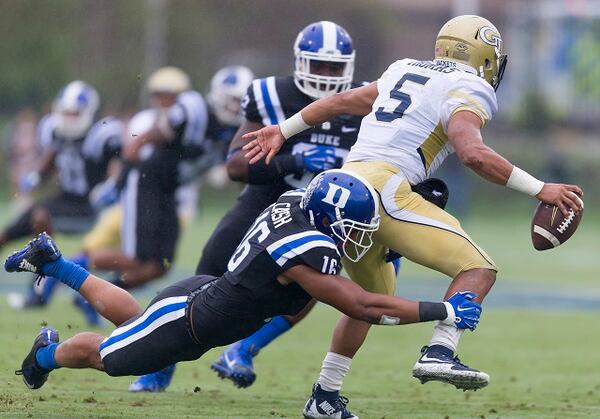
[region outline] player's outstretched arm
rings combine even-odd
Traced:
[[[472,330],[477,326],[481,312],[481,306],[471,300],[476,295],[469,292],[457,293],[446,302],[435,303],[429,302],[419,302],[381,294],[369,293],[353,282],[340,276],[323,274],[305,265],[298,265],[284,272],[283,276],[289,280],[296,282],[307,292],[316,299],[332,306],[352,318],[365,321],[372,324],[393,325],[439,320],[463,329],[468,328]],[[457,316],[458,311],[462,316]]]
[[[515,166],[488,146],[483,143],[481,132],[481,119],[475,114],[469,111],[459,111],[450,118],[448,125],[448,138],[461,162],[488,181],[515,189],[533,196],[546,203],[558,206],[562,213],[566,216],[570,208],[579,212],[583,206],[581,199],[583,192],[578,186],[574,185],[544,183]]]
[[[279,125],[269,126],[256,131],[245,134],[242,138],[249,142],[243,148],[246,152],[245,157],[250,159],[250,164],[254,164],[266,156],[266,164],[270,163],[281,147],[285,140],[311,127],[323,123],[343,114],[364,116],[368,114],[378,94],[377,83],[373,82],[368,85],[349,90],[326,98],[320,99],[308,105],[299,112]]]

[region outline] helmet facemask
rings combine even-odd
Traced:
[[[379,228],[380,218],[377,214],[371,221],[371,223],[363,223],[348,219],[343,219],[333,222],[330,226],[331,230],[337,241],[343,255],[351,261],[356,262],[362,258],[371,247],[373,243],[372,238],[373,233]]]
[[[295,68],[294,77],[295,83],[299,90],[311,97],[316,99],[328,97],[340,92],[350,89],[353,78],[354,66],[354,52],[350,55],[341,55],[335,56],[328,54],[318,53],[303,51],[297,51],[295,59]],[[341,67],[340,76],[322,75],[314,67],[318,67],[324,63],[337,64]]]

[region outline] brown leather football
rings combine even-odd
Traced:
[[[583,209],[576,213],[570,209],[567,217],[563,217],[562,213],[557,206],[547,204],[540,202],[533,215],[531,233],[533,245],[537,250],[545,250],[554,248],[559,246],[569,239],[575,232],[581,220],[583,213]]]

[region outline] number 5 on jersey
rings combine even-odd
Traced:
[[[410,81],[424,86],[429,79],[430,78],[412,73],[406,73],[396,84],[390,92],[390,98],[400,101],[397,107],[391,112],[384,111],[384,107],[379,107],[375,114],[377,120],[383,122],[390,122],[403,116],[405,111],[412,103],[411,97],[407,93],[400,91],[406,81]]]

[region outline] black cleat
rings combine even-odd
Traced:
[[[52,343],[59,343],[59,336],[57,331],[50,327],[43,327],[35,339],[31,350],[24,360],[20,370],[16,370],[14,374],[23,376],[23,380],[26,386],[31,389],[37,389],[43,386],[47,379],[50,371],[42,368],[38,364],[36,360],[36,354],[38,350]]]

